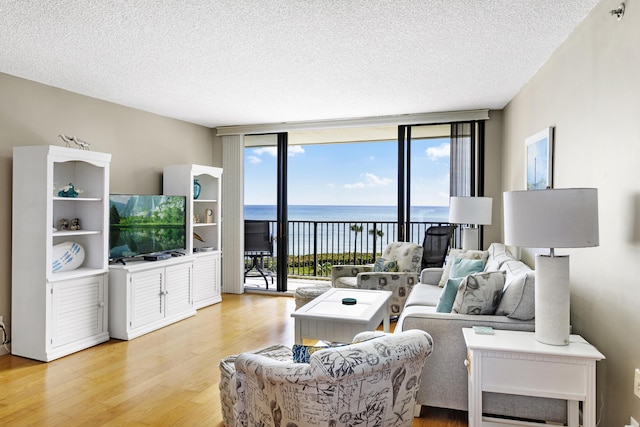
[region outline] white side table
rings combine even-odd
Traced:
[[[568,427],[579,427],[579,401],[583,402],[583,427],[596,427],[596,362],[606,357],[579,335],[571,335],[569,346],[552,346],[536,342],[533,332],[495,330],[493,335],[476,334],[472,328],[462,328],[468,351],[468,356],[465,362],[469,371],[468,390],[469,427],[515,425],[540,425],[532,423],[509,424],[508,420],[482,417],[482,391],[552,398],[567,400],[568,420]]]

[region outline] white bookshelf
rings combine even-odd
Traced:
[[[12,354],[39,360],[48,361],[108,340],[107,304],[108,240],[108,195],[110,154],[56,146],[26,146],[13,149],[12,288]],[[53,246],[65,242],[76,242],[84,248],[85,256],[82,266],[73,270],[56,272],[53,268]],[[59,230],[60,218],[80,220],[80,230]],[[75,197],[59,197],[58,190],[72,182],[79,194]]]
[[[221,186],[223,170],[221,168],[190,164],[185,165],[170,165],[164,167],[163,176],[163,194],[168,195],[182,195],[187,197],[187,253],[194,255],[194,303],[196,308],[201,308],[221,301],[220,271],[221,251]],[[198,198],[194,198],[194,182],[196,178],[202,189]],[[208,217],[207,212],[213,214]]]

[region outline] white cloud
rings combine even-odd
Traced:
[[[261,147],[253,150],[254,153],[259,156],[266,153],[274,157],[278,156],[277,155],[277,147]]]
[[[256,155],[260,156],[263,154],[267,154],[277,158],[277,147],[270,146],[268,147],[262,147],[254,149],[253,151]],[[304,154],[305,152],[304,148],[299,145],[288,146],[288,156],[292,157],[300,154]]]
[[[305,152],[304,148],[302,146],[298,145],[293,145],[295,146],[289,146],[288,149],[288,156],[292,156],[291,157],[295,156],[299,154],[304,154]]]
[[[372,173],[365,173],[361,175],[364,177],[364,182],[360,181],[352,184],[344,184],[343,187],[347,189],[358,189],[368,187],[387,186],[394,182],[389,178],[381,178]]]
[[[248,156],[248,160],[250,164],[257,164],[262,162],[262,159],[256,156]]]
[[[376,174],[370,173],[366,173],[364,174],[365,178],[370,185],[371,186],[387,186],[393,182],[390,178],[380,178],[375,175]]]
[[[432,160],[437,160],[441,158],[450,156],[450,143],[443,143],[438,147],[429,147],[426,151],[427,156]]]
[[[365,184],[361,182],[356,182],[358,183],[350,184],[344,184],[343,187],[347,189],[355,189],[364,188],[365,186]]]

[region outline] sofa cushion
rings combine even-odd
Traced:
[[[405,303],[405,307],[412,306],[432,307],[435,308],[439,301],[443,289],[435,285],[419,283],[414,286]]]
[[[438,304],[436,307],[436,312],[445,313],[450,313],[452,309],[459,287],[464,277],[457,277],[455,278],[449,278],[442,291],[440,297]]]
[[[501,269],[507,273],[504,291],[501,300],[495,313],[497,315],[503,315],[512,319],[523,320],[532,320],[535,316],[535,272],[523,263],[519,261],[510,261],[502,265]]]
[[[373,272],[398,272],[398,266],[397,261],[392,259],[378,258],[375,263],[373,267]]]
[[[358,286],[357,281],[357,277],[340,277],[336,279],[335,280],[335,287],[342,288],[357,288]]]
[[[452,263],[448,280],[452,278],[463,278],[466,276],[483,271],[484,266],[484,262],[481,260],[471,259],[467,259],[455,257]]]
[[[498,271],[503,263],[507,261],[514,260],[512,255],[504,244],[500,243],[492,243],[487,250],[489,255],[485,267],[484,271]]]
[[[465,277],[459,287],[452,310],[453,313],[468,314],[493,314],[498,306],[504,286],[506,273],[502,271],[498,272],[491,272],[479,273]]]
[[[444,270],[440,279],[439,286],[443,288],[449,278],[451,266],[453,261],[456,257],[466,259],[471,259],[482,260],[485,264],[487,260],[489,255],[488,251],[471,250],[451,249],[446,264],[445,262]]]

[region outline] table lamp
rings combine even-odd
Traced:
[[[570,332],[570,302],[569,255],[556,256],[553,248],[569,248],[592,247],[599,245],[597,188],[575,188],[573,189],[556,189],[504,192],[504,243],[508,245],[533,248],[551,248],[548,255],[536,254],[535,263],[535,337],[538,342],[553,345],[568,345]]]
[[[479,249],[479,229],[476,225],[490,225],[492,218],[492,198],[488,197],[465,197],[455,196],[450,198],[449,213],[449,223],[456,224],[463,224],[467,225],[462,229],[462,249],[466,250],[471,249]]]

